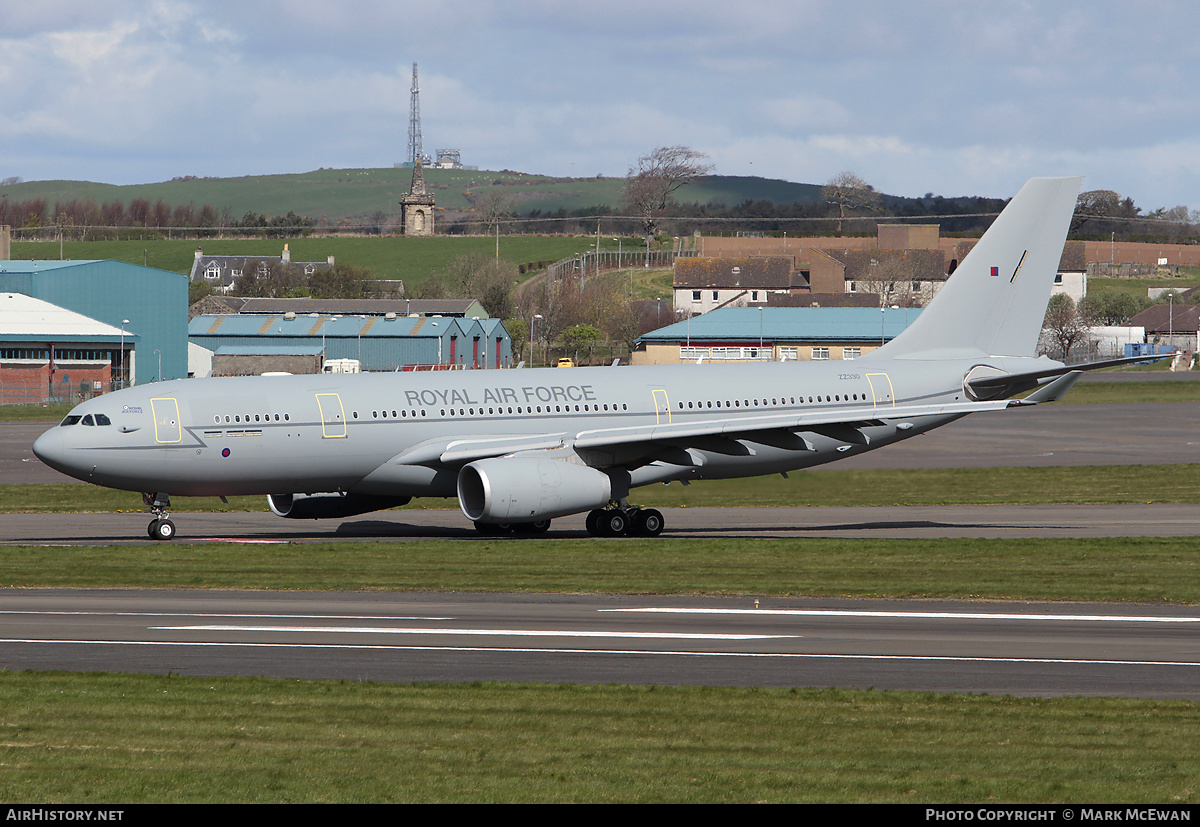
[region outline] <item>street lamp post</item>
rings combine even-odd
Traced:
[[[534,325],[537,320],[545,318],[540,314],[536,314],[532,316],[530,323],[530,357],[531,367],[536,367],[536,362],[534,354]]]
[[[121,326],[121,342],[119,358],[119,377],[120,387],[125,387],[125,350],[124,346],[125,332],[125,326],[131,322],[127,319],[123,319]]]

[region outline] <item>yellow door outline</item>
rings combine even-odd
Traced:
[[[664,424],[664,414],[665,416],[665,424],[671,424],[671,410],[666,390],[659,389],[652,391],[656,415],[656,424]]]
[[[868,373],[866,377],[871,388],[875,407],[879,409],[880,405],[887,407],[895,407],[894,390],[889,376],[885,373]]]
[[[182,441],[182,432],[177,401],[175,398],[151,398],[152,415],[154,420],[155,436],[156,443],[165,444],[178,443]]]
[[[346,423],[344,413],[344,409],[338,393],[317,393],[316,399],[321,415],[322,434],[323,438],[343,438],[347,437]]]

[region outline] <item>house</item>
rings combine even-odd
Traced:
[[[232,290],[238,278],[242,276],[248,267],[255,267],[260,277],[268,276],[271,266],[284,267],[293,266],[301,268],[306,276],[312,276],[318,269],[334,267],[335,261],[334,256],[329,256],[325,262],[292,262],[289,245],[285,243],[281,256],[250,256],[246,255],[228,256],[206,255],[201,248],[197,248],[189,277],[190,282],[204,282],[213,287],[214,291],[225,293]]]
[[[1194,305],[1169,304],[1150,307],[1130,319],[1129,326],[1144,327],[1147,342],[1172,347],[1195,354],[1200,348],[1200,306]]]
[[[674,309],[679,313],[702,314],[721,307],[767,305],[769,294],[788,294],[792,287],[793,260],[785,256],[733,258],[691,257],[677,259],[674,268]]]

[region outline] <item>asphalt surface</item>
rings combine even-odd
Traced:
[[[1089,695],[1200,699],[1200,649],[1196,645],[1200,611],[1191,607],[773,599],[630,596],[583,596],[145,591],[0,590],[0,668],[122,671],[153,674],[236,675],[401,682],[511,681],[784,687],[843,687],[1042,696]]]

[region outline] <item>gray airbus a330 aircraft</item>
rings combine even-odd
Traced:
[[[83,481],[141,493],[153,513],[149,536],[165,541],[176,534],[168,513],[170,496],[266,495],[273,513],[290,518],[340,518],[405,504],[413,497],[458,497],[463,514],[483,533],[544,531],[553,518],[587,511],[591,534],[656,536],[664,529],[661,512],[628,505],[629,490],[649,483],[755,476],[811,467],[897,442],[974,413],[1053,401],[1069,390],[1081,370],[1033,354],[1082,179],[1032,179],[1021,189],[910,328],[881,348],[854,361],[361,374],[186,379],[130,388],[85,401],[37,440],[32,450],[45,464]]]

